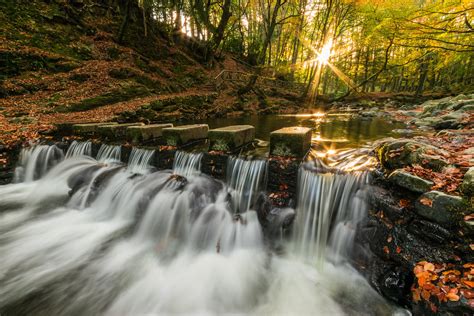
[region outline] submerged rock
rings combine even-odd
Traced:
[[[431,221],[447,227],[455,226],[457,222],[461,220],[463,213],[467,211],[468,207],[466,202],[461,197],[449,195],[438,191],[431,191],[422,195],[415,203],[415,212],[419,215]]]
[[[434,184],[433,182],[424,179],[410,173],[401,169],[397,169],[389,175],[388,180],[394,183],[399,186],[416,193],[423,193],[429,191]]]

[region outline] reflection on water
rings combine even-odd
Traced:
[[[263,140],[268,140],[271,132],[284,127],[293,126],[301,126],[313,128],[313,141],[317,143],[332,143],[334,147],[338,148],[347,147],[357,147],[362,144],[384,137],[396,135],[391,130],[403,128],[405,124],[377,117],[371,118],[365,118],[347,113],[332,113],[328,115],[322,115],[322,113],[317,113],[313,114],[281,115],[251,116],[226,118],[215,118],[192,123],[207,123],[211,129],[225,126],[234,125],[247,124],[255,126],[256,130],[256,138]]]

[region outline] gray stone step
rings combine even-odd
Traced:
[[[250,143],[254,140],[255,136],[255,128],[250,125],[235,125],[209,130],[208,136],[210,141],[210,150],[230,152],[234,151],[239,148],[245,145]]]
[[[141,126],[131,126],[127,128],[126,133],[126,138],[133,143],[137,143],[154,139],[158,138],[162,136],[163,129],[166,128],[173,127],[173,124],[170,123],[166,124],[153,124]]]
[[[98,129],[97,134],[103,138],[111,140],[124,138],[125,137],[127,128],[133,126],[142,126],[145,124],[140,122],[141,123],[129,123],[121,124],[103,125],[98,127]]]
[[[101,126],[112,125],[116,125],[119,123],[115,122],[103,122],[99,123],[91,123],[75,124],[72,126],[72,130],[74,134],[83,135],[90,135],[95,134],[98,132],[98,128]]]
[[[300,158],[306,155],[311,147],[311,141],[312,131],[310,128],[302,127],[287,127],[272,132],[270,135],[270,154],[274,156],[292,157],[296,157]]]
[[[163,137],[167,145],[172,146],[182,146],[195,141],[201,140],[207,138],[209,128],[207,124],[194,124],[192,125],[185,125],[167,128],[163,128]]]

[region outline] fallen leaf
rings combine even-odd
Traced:
[[[431,199],[424,197],[426,198],[422,198],[420,199],[420,203],[426,206],[432,207],[433,201]]]

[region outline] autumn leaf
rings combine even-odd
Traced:
[[[423,267],[424,271],[434,271],[435,269],[435,268],[434,264],[428,262],[426,263],[425,263]]]
[[[421,198],[420,201],[420,203],[426,206],[431,207],[432,207],[433,203],[434,202],[430,199],[425,197],[426,198]]]
[[[405,207],[409,206],[410,202],[409,200],[405,199],[401,199],[399,202],[399,206],[401,207]]]
[[[445,296],[451,301],[459,301],[460,298],[459,295],[455,294],[450,292],[451,293],[449,293]]]
[[[390,252],[388,247],[386,245],[385,247],[384,245],[383,250],[385,254],[389,254]]]

